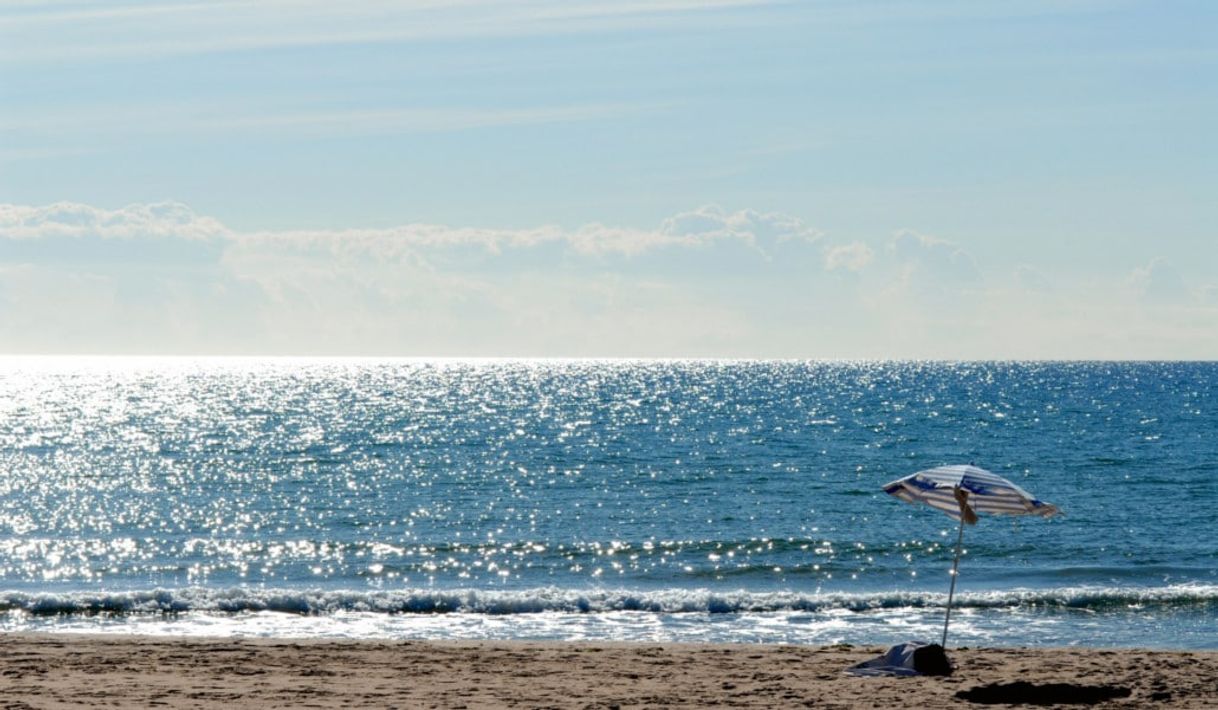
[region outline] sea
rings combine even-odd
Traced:
[[[940,464],[972,463],[999,474],[1064,512],[1054,519],[986,516],[964,532],[949,646],[1082,646],[1218,649],[1218,362],[849,362],[708,360],[559,360],[0,357],[0,631],[239,637],[386,639],[506,639],[879,645],[941,638],[958,525],[930,507],[901,502],[882,491],[888,481]]]

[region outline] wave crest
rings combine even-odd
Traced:
[[[384,614],[432,614],[461,613],[499,615],[547,613],[588,614],[622,612],[731,614],[736,613],[865,611],[944,606],[945,594],[926,592],[822,593],[724,591],[671,589],[646,591],[614,589],[574,590],[548,587],[513,591],[501,590],[303,591],[236,588],[224,589],[190,588],[91,593],[0,593],[0,611],[45,616],[63,615],[279,612],[302,615],[328,615],[345,612]],[[989,609],[1015,608],[1076,609],[1096,612],[1152,608],[1218,608],[1218,585],[1191,584],[1149,588],[1078,587],[966,593],[956,596],[957,607]]]

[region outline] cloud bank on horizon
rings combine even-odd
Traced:
[[[1215,284],[1190,284],[1163,258],[1132,265],[1122,277],[1089,281],[1057,280],[1029,265],[986,265],[952,242],[904,228],[869,242],[839,242],[796,216],[708,205],[672,215],[650,230],[600,224],[507,229],[411,224],[382,229],[239,231],[179,203],[138,204],[112,210],[72,203],[41,206],[0,205],[0,339],[9,353],[246,354],[450,356],[689,357],[844,357],[1008,358],[1014,357],[1115,358],[1205,357],[1218,350],[1218,303]]]

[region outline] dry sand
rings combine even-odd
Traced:
[[[881,653],[881,647],[815,647],[513,642],[352,642],[45,635],[0,635],[0,708],[135,707],[616,708],[658,707],[841,708],[868,707],[970,707],[987,698],[1003,702],[1043,700],[1038,704],[1101,699],[1095,707],[1218,708],[1218,652],[1179,652],[1073,649],[952,649],[959,670],[949,678],[860,678],[843,675],[843,668]]]

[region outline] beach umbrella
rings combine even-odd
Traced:
[[[960,525],[951,575],[951,581],[941,645],[945,648],[965,524],[976,524],[978,513],[1009,515],[1029,515],[1048,517],[1058,514],[1057,507],[1039,500],[1013,483],[998,475],[972,465],[948,465],[921,471],[884,485],[884,491],[908,503],[928,505],[959,521]]]

